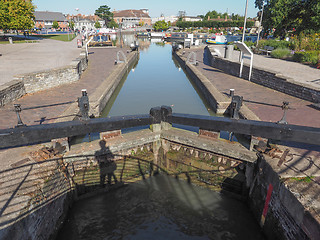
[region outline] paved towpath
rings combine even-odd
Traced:
[[[185,56],[191,51],[195,52],[199,62],[197,69],[208,78],[208,79],[219,91],[227,96],[229,95],[230,89],[235,89],[235,94],[238,95],[243,96],[245,105],[257,115],[262,121],[275,122],[279,121],[283,115],[283,111],[281,107],[283,101],[288,101],[291,108],[287,113],[287,120],[289,124],[301,125],[320,128],[320,111],[310,107],[311,103],[262,86],[234,76],[229,75],[208,65],[208,61],[205,52],[201,47],[197,49],[187,50]],[[294,160],[289,163],[290,167],[282,165],[281,168],[276,167],[278,160],[271,161],[271,164],[275,164],[274,169],[279,170],[279,174],[283,176],[295,176],[295,174],[309,174],[309,176],[320,176],[320,146],[315,146],[298,143],[282,143],[278,145],[284,145],[284,148],[290,147],[290,153],[294,154]],[[312,165],[308,160],[313,160]],[[292,170],[293,167],[297,170]],[[306,80],[308,79],[306,74]]]
[[[71,61],[79,57],[82,48],[77,48],[77,38],[76,38],[70,42],[66,42],[48,39],[43,39],[36,43],[27,43],[5,44],[0,44],[0,52],[3,56],[0,56],[0,86],[12,80],[15,75],[47,70],[70,65]]]
[[[281,74],[286,77],[288,77],[299,83],[308,85],[312,88],[320,89],[320,69],[307,65],[295,62],[278,59],[273,58],[269,56],[263,55],[254,54],[253,59],[253,67],[257,67],[262,68],[268,71],[277,72]],[[232,57],[230,60],[235,62],[239,62],[240,51],[233,51]],[[218,48],[219,52],[223,53],[222,46],[210,46],[210,48]],[[245,63],[250,64],[250,60],[246,58],[244,60]]]
[[[281,107],[283,101],[288,101],[292,109],[287,112],[287,121],[291,124],[308,126],[320,128],[320,111],[310,107],[312,103],[262,86],[237,77],[226,74],[219,70],[209,66],[204,50],[201,47],[196,50],[190,50],[196,52],[199,63],[197,67],[211,82],[219,91],[228,96],[230,89],[235,89],[235,94],[243,96],[246,105],[263,121],[276,122],[282,118],[283,114]],[[291,67],[293,71],[302,71],[306,66],[301,64],[296,66],[297,63],[283,61],[287,64],[293,64]],[[275,63],[270,64],[270,61],[262,62],[261,57],[259,66],[267,69],[271,69]],[[313,70],[310,74],[307,70],[304,74],[306,82],[315,77]],[[282,64],[281,60],[274,59],[278,62],[276,71],[281,72]],[[316,69],[314,71],[318,71],[320,76],[320,70]],[[301,77],[298,73],[296,77]],[[270,60],[272,59],[266,58],[266,59]]]
[[[105,80],[115,67],[114,63],[118,49],[119,48],[89,48],[89,64],[88,69],[84,72],[79,81],[73,83],[67,84],[47,90],[32,94],[28,94],[12,103],[0,108],[0,129],[9,128],[14,127],[17,123],[17,118],[15,113],[13,110],[13,104],[17,103],[21,104],[22,109],[31,107],[56,104],[59,103],[63,103],[77,100],[77,98],[81,96],[81,89],[87,89],[90,100],[90,96],[101,83]],[[23,110],[21,113],[22,122],[29,125],[35,125],[41,123],[50,123],[58,118],[70,104],[64,104],[63,105],[27,110]],[[126,49],[122,49],[125,54],[127,55]]]

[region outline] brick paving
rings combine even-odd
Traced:
[[[17,103],[21,104],[22,109],[31,107],[76,101],[81,95],[81,89],[87,89],[90,100],[90,94],[94,92],[99,86],[108,76],[114,68],[114,62],[116,58],[116,53],[121,49],[117,48],[89,48],[89,65],[87,70],[82,75],[79,81],[32,94],[28,94],[12,103],[0,108],[0,129],[11,128],[17,124],[17,118],[15,113],[13,110],[13,104]],[[36,125],[41,122],[48,123],[55,121],[58,116],[60,116],[69,105],[68,103],[63,105],[55,106],[22,111],[21,116],[23,123],[30,125]],[[127,49],[122,49],[125,54]]]

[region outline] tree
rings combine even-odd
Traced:
[[[263,25],[266,31],[266,32],[270,32],[273,28],[276,29],[274,33],[275,36],[285,37],[292,28],[296,30],[296,34],[306,31],[320,31],[320,2],[317,0],[255,0],[255,7],[261,9],[264,4],[264,10]]]
[[[105,21],[105,25],[108,26],[109,26],[109,24],[113,19],[113,14],[114,13],[110,12],[110,7],[107,6],[107,5],[103,5],[101,6],[95,11],[95,15],[96,15]]]
[[[94,26],[95,26],[96,29],[101,28],[101,25],[99,21],[96,21]]]
[[[58,22],[55,20],[54,21],[52,25],[52,28],[57,29],[60,27]]]
[[[109,23],[108,26],[110,28],[118,28],[119,26],[114,20],[113,18]]]
[[[70,20],[69,23],[69,28],[74,29],[75,24],[74,21]]]
[[[30,29],[33,27],[34,23],[34,11],[35,7],[32,2],[32,0],[16,0],[4,1],[2,0],[0,6],[0,29],[12,29],[21,30]]]
[[[155,30],[158,31],[163,30],[167,30],[169,27],[167,23],[163,20],[161,21],[159,21],[155,22],[154,27]]]

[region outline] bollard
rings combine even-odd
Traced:
[[[232,98],[233,98],[235,90],[234,89],[230,89],[230,94],[228,95]]]

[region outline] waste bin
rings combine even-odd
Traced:
[[[225,58],[228,59],[232,59],[234,49],[234,45],[226,45],[225,48]]]

